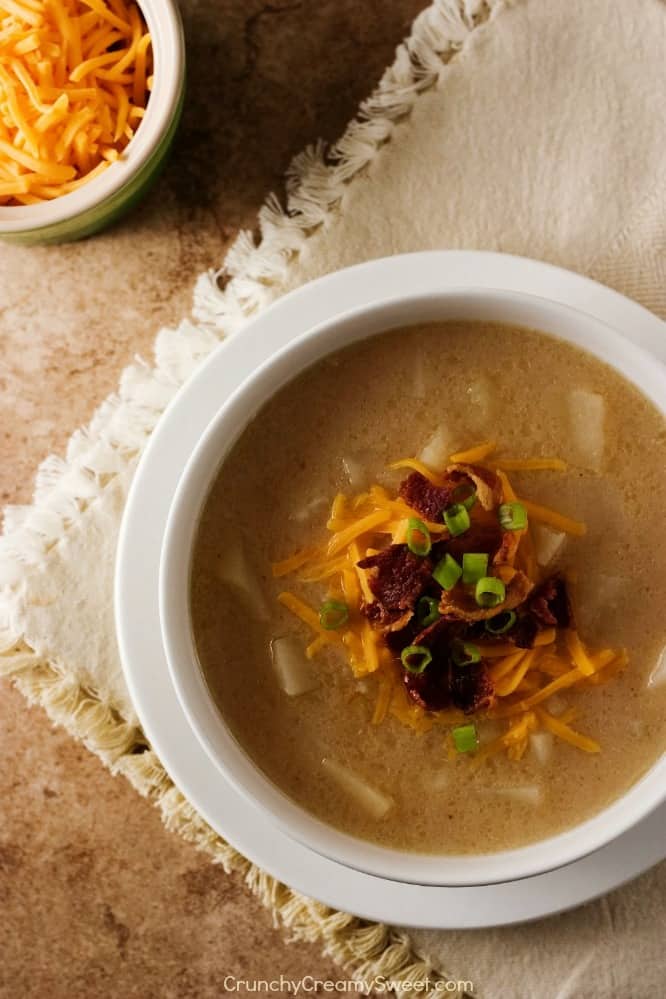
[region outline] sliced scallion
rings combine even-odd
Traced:
[[[412,553],[423,557],[428,555],[431,549],[432,545],[430,533],[425,523],[421,520],[417,518],[409,518],[408,523],[406,539],[407,546]]]
[[[485,553],[464,553],[462,561],[462,568],[463,572],[462,579],[463,583],[469,585],[473,584],[486,575],[488,563],[488,555]]]
[[[331,599],[324,602],[321,607],[319,613],[319,618],[321,626],[326,630],[338,630],[346,624],[349,618],[349,610],[347,604],[337,600]]]
[[[412,645],[404,648],[401,654],[401,661],[405,669],[412,674],[421,674],[432,661],[432,655],[430,651],[426,646],[418,645]]]
[[[467,642],[461,642],[454,645],[452,651],[452,659],[457,666],[462,666],[471,665],[480,662],[481,658],[481,654],[480,650],[475,644]]]
[[[462,503],[456,503],[446,509],[443,514],[444,521],[449,532],[453,537],[458,536],[466,532],[470,526],[470,519],[468,511]]]
[[[451,734],[455,748],[460,753],[472,752],[476,750],[478,745],[478,737],[476,727],[472,722],[452,729]]]
[[[425,596],[420,598],[417,604],[417,620],[422,627],[427,628],[440,618],[437,599],[429,596]]]
[[[460,578],[462,574],[462,568],[458,563],[451,555],[447,553],[442,560],[438,563],[433,572],[433,577],[440,586],[445,590],[451,590]]]
[[[493,635],[502,635],[509,631],[514,625],[516,621],[516,613],[512,611],[505,611],[494,617],[486,620],[485,625],[486,631]]]
[[[498,578],[490,576],[485,576],[477,581],[475,589],[475,599],[477,604],[482,607],[492,607],[497,606],[505,600],[506,590],[504,582]]]
[[[455,487],[451,497],[456,504],[462,504],[468,511],[475,505],[477,498],[476,488],[470,483],[464,483],[464,482]]]
[[[501,526],[504,530],[515,531],[526,529],[528,523],[527,512],[524,506],[519,501],[512,502],[501,504],[499,508],[499,521]]]

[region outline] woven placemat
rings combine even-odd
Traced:
[[[639,884],[575,914],[570,924],[549,922],[547,928],[452,934],[407,933],[335,911],[288,889],[252,865],[211,830],[174,786],[140,730],[120,671],[113,629],[112,600],[113,557],[123,506],[138,458],[165,406],[185,379],[225,335],[237,334],[248,319],[286,291],[335,268],[390,253],[433,248],[472,248],[506,250],[557,262],[602,280],[666,315],[664,272],[666,176],[660,129],[664,103],[664,6],[657,0],[592,0],[577,6],[544,0],[438,0],[419,17],[380,84],[334,148],[314,147],[297,156],[288,174],[285,206],[271,196],[259,216],[259,237],[241,233],[221,268],[203,276],[197,285],[192,319],[157,335],[154,364],[136,363],[124,372],[118,393],[103,404],[88,427],[72,435],[65,459],[51,457],[39,469],[33,505],[7,509],[0,554],[0,670],[13,677],[18,687],[160,808],[166,825],[207,852],[227,869],[241,872],[249,886],[294,938],[316,941],[357,978],[447,984],[469,977],[484,996],[645,996],[658,992],[659,926],[663,919],[663,876],[653,872]],[[541,948],[538,970],[529,958],[545,934],[557,941],[557,953]]]

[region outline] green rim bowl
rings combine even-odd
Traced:
[[[132,208],[147,192],[160,173],[175,136],[182,111],[185,89],[185,48],[182,21],[174,0],[140,0],[140,6],[151,34],[154,59],[154,84],[145,116],[122,156],[100,175],[70,194],[37,205],[0,207],[0,239],[15,244],[30,245],[66,242],[86,237],[108,226]]]

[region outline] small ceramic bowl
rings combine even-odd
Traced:
[[[666,415],[666,367],[598,319],[563,305],[523,293],[465,288],[456,291],[393,297],[388,290],[384,300],[334,319],[307,332],[262,364],[229,398],[208,427],[184,469],[170,511],[162,549],[160,572],[160,618],[163,642],[174,687],[192,729],[215,764],[239,792],[262,809],[268,819],[297,841],[339,863],[387,879],[426,885],[481,885],[522,879],[564,866],[609,843],[657,807],[666,798],[666,755],[628,791],[590,819],[555,836],[519,848],[483,855],[425,855],[389,849],[352,837],[316,819],[279,790],[247,756],[224,721],[207,688],[193,643],[189,590],[192,551],[201,511],[220,465],[253,416],[284,384],[330,353],[355,342],[408,324],[451,319],[494,321],[542,330],[588,351],[610,365],[635,385]]]
[[[69,194],[39,204],[22,206],[0,206],[0,238],[9,242],[27,245],[63,242],[83,238],[111,224],[141,199],[156,178],[164,163],[175,134],[182,110],[185,82],[185,46],[181,17],[175,0],[140,0],[139,4],[151,35],[154,61],[154,82],[145,116],[120,158],[99,176]]]

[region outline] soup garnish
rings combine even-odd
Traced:
[[[287,589],[277,599],[312,630],[314,636],[305,650],[309,660],[331,643],[343,648],[354,677],[377,675],[378,693],[371,722],[379,726],[389,714],[421,734],[438,725],[445,726],[448,755],[473,754],[475,765],[502,751],[512,760],[521,760],[534,734],[547,732],[585,752],[599,753],[599,743],[570,725],[576,716],[575,705],[557,716],[545,708],[561,690],[601,685],[628,665],[626,650],[606,647],[592,651],[584,643],[577,630],[564,573],[544,574],[537,561],[531,523],[539,523],[577,538],[586,534],[586,525],[516,494],[506,473],[525,470],[566,472],[567,464],[558,458],[494,459],[495,442],[487,442],[452,455],[446,467],[434,469],[419,459],[402,459],[389,467],[409,472],[395,494],[376,484],[354,496],[336,495],[326,526],[331,536],[325,543],[310,546],[271,566],[275,578],[293,575],[304,585],[327,581],[329,597],[318,609]],[[476,721],[480,718],[495,719],[505,727],[495,739],[480,748]]]
[[[417,325],[385,332],[326,357],[282,387],[255,415],[223,460],[202,510],[190,574],[192,629],[202,673],[216,707],[242,751],[282,793],[323,822],[377,844],[424,853],[487,853],[550,837],[591,817],[624,793],[654,765],[666,748],[666,636],[662,611],[666,601],[666,426],[663,415],[628,382],[594,356],[540,332],[478,321]],[[467,510],[471,527],[452,536],[442,514],[458,504]],[[570,594],[576,625],[562,621]],[[418,366],[420,390],[412,393],[409,373]],[[276,576],[269,560],[291,554]],[[557,623],[541,620],[545,607]],[[501,449],[488,439],[501,434]],[[467,440],[481,445],[461,451]]]

